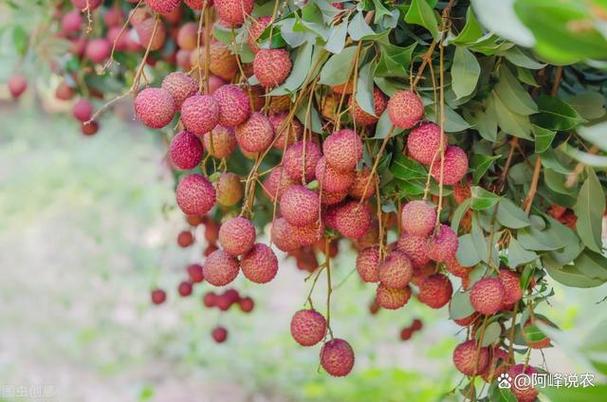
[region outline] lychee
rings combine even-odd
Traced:
[[[156,305],[160,305],[166,301],[166,293],[164,290],[160,289],[156,289],[152,290],[151,295],[150,295],[152,303]]]
[[[169,124],[172,120],[176,110],[174,101],[171,95],[167,90],[160,88],[147,88],[138,93],[135,99],[134,104],[135,114],[138,120],[139,120],[148,127],[157,129],[162,128]]]
[[[178,46],[182,49],[189,50],[193,50],[197,48],[200,40],[201,45],[203,42],[204,35],[198,33],[198,27],[197,23],[193,22],[189,22],[182,25],[179,29],[176,40]]]
[[[274,219],[271,226],[271,239],[272,243],[276,245],[281,251],[288,252],[294,250],[300,247],[299,241],[295,237],[291,231],[292,226],[282,217]]]
[[[97,8],[101,5],[102,1],[103,0],[71,0],[71,1],[74,6],[75,7],[80,10],[87,10],[91,11]]]
[[[182,105],[186,99],[195,95],[198,90],[198,84],[193,78],[182,72],[172,72],[163,79],[161,87],[169,92],[173,98],[176,109],[181,109]]]
[[[339,206],[336,210],[335,221],[336,229],[343,235],[351,239],[357,239],[363,236],[369,227],[371,222],[371,215],[368,207],[365,203],[361,204],[357,201],[350,201],[343,205]]]
[[[272,20],[272,16],[265,16],[255,19],[253,19],[249,28],[249,34],[247,40],[249,47],[253,53],[256,53],[260,50],[256,42],[257,40]]]
[[[509,377],[514,380],[510,389],[511,393],[516,397],[518,402],[534,402],[538,395],[539,391],[528,382],[524,385],[522,381],[516,381],[517,376],[525,375],[531,378],[537,373],[536,369],[525,364],[516,364],[508,370]]]
[[[403,233],[397,243],[396,249],[405,253],[411,261],[414,267],[421,267],[428,263],[430,259],[428,255],[429,251],[429,243],[427,238],[420,236],[416,236]]]
[[[208,67],[211,73],[228,82],[233,80],[238,72],[238,63],[236,58],[227,46],[221,42],[214,42],[210,44],[209,53],[210,58]],[[202,48],[200,54],[198,54],[199,58],[204,58],[206,55],[206,51]],[[204,63],[199,60],[197,60],[191,63],[194,65],[202,66]],[[192,55],[197,54],[193,50]]]
[[[455,347],[453,354],[453,361],[456,368],[462,373],[467,376],[475,376],[485,371],[489,363],[489,351],[487,347],[480,347],[475,340],[468,340]]]
[[[261,85],[266,88],[273,88],[283,83],[291,72],[292,64],[288,50],[282,49],[260,49],[255,56],[253,63],[253,67],[254,73]]]
[[[217,343],[222,343],[226,341],[228,336],[228,332],[227,329],[221,326],[218,326],[213,329],[211,334],[213,339]]]
[[[273,201],[276,199],[280,200],[285,190],[295,183],[292,181],[288,175],[284,170],[282,166],[277,166],[269,173],[268,177],[264,180],[263,185],[263,189],[266,195]]]
[[[365,200],[371,197],[376,191],[376,186],[379,180],[379,179],[376,173],[371,174],[371,169],[367,168],[363,168],[363,169],[356,171],[353,183],[349,190],[349,195],[355,198]]]
[[[72,10],[64,15],[61,20],[61,26],[63,33],[69,34],[72,33],[79,32],[81,28],[83,23],[83,19],[80,11],[76,10]]]
[[[405,90],[400,90],[393,94],[388,102],[387,109],[389,117],[393,125],[399,128],[406,129],[412,128],[414,126],[420,121],[424,114],[424,107],[420,98],[413,91]]]
[[[457,183],[453,185],[453,196],[455,200],[458,205],[464,202],[466,199],[471,198],[471,191],[470,184],[465,182],[463,183]]]
[[[193,290],[192,282],[188,281],[183,281],[179,283],[178,288],[178,292],[181,297],[187,297],[191,295]]]
[[[433,274],[426,278],[421,283],[420,290],[418,296],[419,301],[434,309],[438,309],[448,304],[451,298],[453,290],[452,285],[447,276],[440,274]]]
[[[57,99],[62,100],[69,100],[73,98],[75,94],[73,89],[64,81],[57,86],[57,87],[55,91],[55,95]]]
[[[251,14],[254,6],[254,0],[215,0],[215,9],[220,20],[229,27],[234,27],[243,24],[247,16]]]
[[[217,201],[220,205],[229,207],[235,205],[242,199],[244,190],[239,176],[231,172],[226,172],[221,174],[219,178],[215,184]]]
[[[241,268],[243,273],[246,278],[255,283],[261,284],[269,282],[275,277],[278,270],[278,260],[273,250],[266,245],[261,243],[256,243],[249,252],[245,254],[241,260]]]
[[[321,204],[324,206],[325,205],[334,205],[339,203],[345,199],[348,195],[348,191],[338,192],[330,192],[323,189],[320,195]]]
[[[470,273],[470,268],[464,267],[460,264],[456,256],[450,258],[445,261],[445,266],[448,272],[457,277],[462,278],[466,277]]]
[[[124,18],[124,13],[121,8],[117,7],[111,7],[105,13],[103,18],[106,26],[111,27],[116,27],[122,25]]]
[[[325,343],[321,349],[320,354],[320,359],[321,365],[330,376],[341,377],[348,375],[351,371],[354,365],[355,359],[354,352],[349,343],[344,340],[339,338],[335,338]]]
[[[107,39],[103,38],[96,38],[88,41],[85,48],[85,53],[86,57],[90,59],[93,63],[98,64],[105,62],[111,53],[112,45]]]
[[[295,238],[299,245],[304,247],[313,245],[321,239],[324,233],[324,226],[321,221],[316,221],[304,226],[296,226],[289,224],[289,230],[292,236]]]
[[[243,150],[252,153],[265,151],[271,144],[274,137],[274,130],[267,116],[258,112],[253,112],[246,122],[236,127],[235,132],[236,138],[238,143]]]
[[[246,313],[250,313],[254,308],[254,300],[250,297],[245,297],[241,299],[240,299],[238,303],[240,308],[242,312]]]
[[[75,118],[81,122],[85,122],[91,119],[93,112],[93,105],[88,100],[84,99],[79,99],[74,105],[72,109],[72,113]]]
[[[169,153],[171,161],[176,168],[183,170],[189,170],[194,168],[201,162],[203,153],[203,147],[198,137],[187,131],[182,131],[173,137],[170,144]]]
[[[212,131],[207,133],[202,136],[203,143],[205,148],[210,155],[218,159],[222,159],[227,157],[236,149],[237,145],[236,137],[232,128],[217,125]]]
[[[298,182],[302,181],[302,177],[307,181],[312,180],[315,176],[316,165],[321,157],[321,152],[319,146],[315,143],[309,140],[304,141],[299,141],[288,147],[284,155],[283,164],[285,171],[291,179]]]
[[[405,254],[397,250],[393,250],[388,255],[380,264],[378,268],[379,274],[379,279],[382,284],[387,287],[396,289],[405,288],[409,283],[413,275],[413,268],[411,262]]]
[[[129,43],[128,42],[127,33],[122,31],[121,27],[111,27],[108,31],[106,36],[108,41],[111,43],[115,50],[120,52],[128,50]]]
[[[276,140],[274,142],[273,147],[284,152],[285,147],[289,146],[299,140],[303,134],[303,126],[296,117],[293,117],[289,123],[288,120],[288,114],[283,112],[284,113],[272,114],[269,118],[275,133]]]
[[[468,159],[464,150],[457,146],[448,146],[444,154],[442,183],[445,185],[453,185],[457,183],[466,175],[468,168]],[[441,174],[441,162],[439,157],[432,167],[431,174],[437,182],[440,182]]]
[[[213,0],[208,0],[208,4],[206,0],[184,0],[184,3],[189,7],[194,10],[202,10],[203,7],[205,7],[205,3],[207,3],[206,7],[213,5]]]
[[[297,226],[305,226],[310,224],[319,219],[319,202],[318,195],[304,186],[298,185],[291,185],[284,193],[280,200],[280,211],[283,217],[291,224]]]
[[[501,348],[496,346],[489,349],[490,353],[490,362],[487,367],[485,371],[481,373],[482,377],[485,381],[489,383],[493,381],[497,378],[502,374],[508,371],[509,366],[508,362],[509,360],[509,356],[507,351]]]
[[[503,303],[505,308],[510,308],[516,303],[522,299],[523,294],[520,283],[520,278],[518,274],[505,268],[499,269],[499,277],[504,287],[504,298]]]
[[[379,265],[380,261],[379,248],[380,247],[375,246],[366,248],[359,253],[356,260],[356,268],[360,277],[362,281],[370,283],[379,281]]]
[[[239,271],[239,267],[237,259],[223,250],[219,249],[210,254],[207,258],[203,266],[203,271],[204,277],[209,284],[216,286],[224,286],[232,282],[238,275]]]
[[[254,245],[256,234],[255,227],[251,221],[241,216],[230,219],[222,224],[219,231],[219,242],[225,251],[232,255],[237,256],[247,253]]]
[[[397,289],[389,288],[380,283],[377,288],[376,293],[376,302],[380,307],[393,310],[403,307],[407,303],[411,296],[411,291],[410,287],[406,287],[401,289]]]
[[[369,114],[362,109],[358,104],[354,96],[351,97],[349,102],[350,108],[350,113],[355,124],[361,126],[367,126],[375,124],[379,119],[379,118],[386,108],[387,102],[385,95],[378,88],[374,88],[373,94],[374,104],[374,115]]]
[[[441,146],[441,137],[443,147],[447,147],[447,138],[441,131],[441,127],[434,123],[425,123],[413,129],[407,138],[407,150],[411,158],[425,165],[440,163],[440,155],[439,151]]]
[[[180,247],[185,248],[186,248],[190,246],[194,243],[194,238],[193,233],[187,230],[183,230],[178,234],[177,239],[177,243]]]
[[[190,215],[204,215],[214,206],[216,199],[216,193],[214,188],[207,178],[199,174],[190,174],[181,179],[176,190],[176,196],[177,204],[184,213]]]
[[[199,264],[191,264],[187,266],[186,270],[189,278],[192,282],[193,283],[199,283],[203,281],[204,280],[203,267]]]
[[[219,124],[226,127],[235,127],[243,123],[249,118],[251,111],[249,100],[246,93],[240,88],[235,85],[227,84],[229,85],[224,85],[216,90],[213,96],[219,105]]]
[[[505,289],[499,278],[483,278],[474,284],[470,292],[470,301],[475,311],[485,315],[491,315],[497,313],[502,308],[505,296]]]
[[[157,20],[153,18],[147,18],[135,26],[135,30],[137,34],[138,43],[145,49],[149,48],[152,52],[161,49],[164,45],[166,38],[166,31],[163,24],[157,22]]]
[[[217,302],[218,297],[217,296],[214,292],[208,292],[206,293],[205,293],[202,300],[205,307],[215,307]]]
[[[172,12],[179,7],[181,0],[145,0],[146,3],[152,10],[161,14],[167,14]]]
[[[181,108],[181,120],[188,131],[194,134],[201,135],[211,131],[217,124],[219,120],[219,107],[212,95],[193,95],[185,100]]]
[[[421,200],[416,200],[406,203],[403,207],[401,213],[401,226],[404,232],[411,235],[422,236],[428,236],[433,229],[436,222],[436,211],[435,206],[428,202]]]
[[[326,163],[326,158],[322,157],[317,163],[315,171],[315,175],[320,184],[321,190],[336,193],[345,193],[351,186],[354,180],[354,171],[342,172],[335,169]]]
[[[329,135],[325,140],[323,144],[323,153],[329,165],[340,171],[353,171],[359,161],[362,157],[363,146],[362,141],[359,136],[355,131],[348,129],[343,129]]]
[[[97,133],[99,129],[99,125],[100,124],[93,120],[92,121],[82,122],[81,125],[81,131],[85,136],[89,136],[93,135]]]
[[[429,257],[436,262],[444,262],[455,257],[458,248],[459,242],[457,235],[448,225],[441,224],[438,229],[437,233],[432,236],[429,241]]]
[[[291,335],[296,342],[303,346],[313,346],[322,340],[325,336],[327,329],[327,324],[323,315],[312,309],[308,309],[304,310],[300,310],[293,315],[290,325]]]

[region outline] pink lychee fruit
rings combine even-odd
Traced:
[[[238,260],[233,256],[223,250],[219,249],[210,254],[207,258],[203,266],[203,273],[205,278],[208,283],[214,286],[224,286],[230,283],[238,276],[239,270]]]
[[[276,276],[278,269],[278,260],[273,250],[266,245],[261,243],[257,243],[252,248],[241,260],[241,268],[243,273],[246,278],[255,283],[262,284],[269,282]]]
[[[274,137],[274,130],[267,116],[258,112],[253,112],[246,122],[236,127],[235,132],[236,138],[239,145],[244,151],[253,153],[265,151],[271,144]]]
[[[208,179],[200,174],[191,174],[182,178],[179,183],[176,190],[176,197],[177,203],[181,210],[187,215],[205,215],[214,206],[216,199],[216,193],[214,188]]]
[[[291,179],[297,182],[301,182],[303,177],[307,181],[312,180],[315,176],[316,165],[321,157],[321,151],[319,146],[315,143],[309,140],[304,141],[299,141],[288,147],[283,159],[283,164],[285,171]]]
[[[400,90],[393,94],[388,102],[387,109],[389,117],[393,125],[399,128],[406,129],[412,128],[414,126],[420,121],[424,114],[424,107],[420,98],[413,91],[405,90]]]
[[[453,185],[457,183],[466,175],[468,168],[468,159],[464,150],[457,146],[448,146],[445,152],[443,162],[443,166],[442,183],[445,185]],[[438,182],[440,182],[441,176],[441,162],[439,157],[432,167],[431,173],[434,179]]]
[[[440,155],[439,151],[441,146],[441,137],[442,139],[442,146],[446,148],[448,144],[446,136],[441,131],[441,127],[434,123],[425,123],[413,129],[407,138],[407,149],[410,157],[415,160],[423,164],[427,165],[440,163]]]
[[[280,211],[282,216],[291,224],[295,226],[305,226],[311,224],[319,219],[319,207],[320,205],[317,193],[301,185],[292,185],[285,191],[280,200]]]
[[[315,310],[311,309],[304,309],[296,312],[291,319],[290,327],[291,335],[296,342],[302,346],[312,346],[318,343],[324,338],[327,331],[327,324],[324,316]]]
[[[253,71],[259,82],[264,88],[273,88],[283,83],[291,72],[292,64],[288,50],[282,49],[260,49],[256,54],[253,63]]]
[[[218,159],[222,159],[228,157],[236,149],[237,145],[236,137],[232,128],[217,125],[213,130],[207,133],[202,136],[203,143],[205,148],[210,155]]]
[[[505,290],[500,278],[483,278],[476,282],[473,286],[470,292],[470,302],[475,311],[485,315],[492,315],[498,312],[503,307],[505,296]]]
[[[201,162],[203,154],[203,147],[198,137],[191,133],[186,131],[182,131],[173,137],[170,144],[169,153],[171,161],[176,168],[183,170],[189,170],[195,168]]]
[[[181,109],[182,105],[186,99],[195,95],[198,90],[198,83],[193,78],[182,72],[172,72],[163,79],[161,87],[169,92],[173,98],[176,108],[177,109]]]
[[[401,226],[404,232],[411,235],[420,236],[428,236],[432,231],[436,222],[436,211],[435,206],[428,202],[421,200],[416,200],[406,203],[403,207],[401,213]]]
[[[323,152],[328,164],[339,171],[353,171],[362,157],[363,146],[362,141],[359,136],[355,131],[348,129],[342,129],[333,133],[326,138],[323,144]]]
[[[432,236],[429,241],[429,255],[431,259],[437,262],[444,262],[456,256],[459,243],[457,235],[448,225],[441,224],[438,229],[437,233]]]
[[[337,377],[342,377],[348,375],[351,371],[354,365],[355,359],[354,352],[349,343],[342,339],[338,338],[334,338],[323,345],[320,352],[320,359],[321,365],[325,371],[332,376]]]
[[[248,219],[241,216],[238,216],[227,221],[221,225],[219,232],[219,242],[225,251],[232,255],[237,256],[247,253],[254,245],[256,234],[255,228],[252,222]]]
[[[475,376],[485,371],[489,363],[489,351],[487,347],[480,347],[475,340],[468,340],[455,347],[453,354],[453,361],[456,368],[465,375],[470,376]]]
[[[147,88],[138,93],[135,99],[134,104],[135,114],[138,120],[148,127],[157,129],[162,128],[169,124],[172,120],[176,110],[174,101],[171,95],[167,90],[160,88]]]
[[[225,127],[235,127],[245,122],[249,117],[251,113],[251,108],[247,95],[242,89],[235,85],[227,84],[217,89],[213,95],[219,106],[219,124]]]
[[[419,301],[434,309],[439,309],[450,302],[453,291],[452,284],[447,276],[440,274],[433,274],[424,279],[420,285],[418,297]]]

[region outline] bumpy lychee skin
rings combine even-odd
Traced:
[[[203,147],[198,137],[191,133],[186,131],[182,131],[173,137],[170,144],[169,154],[171,161],[176,168],[183,170],[189,170],[194,168],[201,162],[203,154]]]
[[[299,182],[302,180],[302,176],[305,176],[305,181],[310,181],[314,179],[316,166],[322,155],[319,146],[315,143],[306,139],[304,147],[304,141],[299,141],[288,147],[283,159],[283,164],[285,171],[293,181]]]
[[[243,24],[247,16],[251,14],[254,6],[254,0],[216,0],[214,2],[216,11],[219,18],[226,26],[234,27]]]
[[[171,95],[167,90],[160,88],[147,88],[138,93],[135,99],[134,104],[135,114],[138,120],[148,127],[157,129],[162,128],[169,124],[173,119],[175,112],[175,104]]]
[[[337,377],[342,377],[348,375],[351,371],[354,365],[355,359],[354,352],[349,343],[344,340],[339,338],[335,338],[325,343],[321,349],[320,354],[320,361],[321,365],[325,371],[332,376]]]
[[[409,202],[403,206],[401,214],[401,226],[404,231],[409,234],[419,236],[428,236],[433,229],[436,222],[436,211],[435,206],[428,202],[421,200],[415,200]]]
[[[499,278],[484,278],[474,284],[470,292],[470,301],[475,311],[485,315],[491,315],[497,313],[502,308],[505,296],[505,290],[503,285]]]
[[[193,95],[185,100],[181,108],[181,120],[187,130],[194,134],[201,135],[211,131],[217,124],[219,120],[219,107],[213,96],[207,95]]]
[[[415,160],[426,165],[430,165],[434,160],[434,164],[440,163],[440,156],[439,152],[441,144],[441,136],[443,146],[447,147],[447,139],[445,135],[441,133],[441,127],[433,123],[425,123],[413,129],[407,138],[407,150],[410,157]]]
[[[439,309],[449,303],[453,292],[452,284],[451,283],[447,276],[440,274],[433,274],[422,281],[418,298],[421,302],[434,309]]]
[[[257,53],[260,50],[256,42],[267,26],[268,26],[272,19],[270,16],[265,16],[253,20],[249,29],[249,34],[247,40],[249,47],[253,53]]]
[[[257,243],[252,248],[241,260],[241,268],[246,278],[255,283],[262,284],[269,282],[275,277],[278,270],[278,261],[274,251],[266,245],[261,243]]]
[[[225,251],[232,255],[237,256],[247,253],[254,245],[256,234],[255,228],[251,221],[243,217],[239,216],[231,219],[222,224],[219,231],[219,242]]]
[[[408,257],[403,253],[397,250],[393,250],[378,267],[380,283],[389,288],[399,289],[404,288],[408,285],[413,275],[413,267]]]
[[[347,192],[354,180],[355,174],[353,171],[345,172],[338,171],[326,163],[326,158],[322,157],[316,165],[315,175],[320,184],[321,190],[336,193],[340,193]]]
[[[360,107],[356,101],[354,96],[351,97],[349,103],[351,108],[350,113],[355,124],[362,126],[367,126],[375,124],[379,119],[379,118],[386,108],[387,102],[385,95],[378,88],[374,88],[373,96],[374,100],[374,108],[375,116],[371,115],[366,112]]]
[[[203,44],[204,35],[198,35],[198,24],[194,22],[190,22],[182,25],[179,29],[177,33],[176,41],[179,48],[185,50],[192,50],[196,49],[199,41]]]
[[[203,266],[203,273],[207,282],[215,286],[224,286],[232,282],[238,275],[239,271],[239,267],[237,259],[225,251],[220,249],[215,251],[208,256]]]
[[[265,151],[271,144],[274,137],[274,130],[267,116],[258,112],[254,112],[246,122],[236,127],[235,132],[236,138],[239,145],[244,151],[253,153]]]
[[[249,118],[251,111],[249,100],[246,93],[240,88],[235,85],[228,84],[230,85],[224,85],[216,90],[213,96],[219,105],[219,124],[226,127],[235,127],[243,123]]]
[[[348,195],[348,191],[338,192],[330,192],[323,189],[321,193],[320,194],[321,204],[324,206],[337,204],[344,200]]]
[[[499,347],[494,347],[489,349],[490,353],[490,361],[485,371],[481,375],[484,380],[489,383],[493,381],[499,377],[503,373],[507,372],[509,368],[509,355],[507,351]]]
[[[445,266],[448,272],[457,277],[462,278],[467,277],[471,269],[463,266],[458,261],[456,256],[455,256],[445,261]]]
[[[379,266],[380,262],[379,247],[375,246],[366,248],[359,253],[356,260],[356,268],[360,277],[362,281],[370,283],[377,282],[379,281]]]
[[[537,389],[530,385],[526,386],[521,383],[517,383],[516,378],[520,375],[525,375],[531,378],[534,373],[538,373],[536,369],[530,366],[525,366],[525,364],[516,364],[508,370],[508,374],[512,380],[512,386],[510,390],[514,395],[517,399],[518,402],[531,402],[535,401],[539,393]]]
[[[397,243],[396,249],[405,253],[411,261],[414,267],[422,267],[430,261],[428,254],[429,250],[429,243],[427,238],[420,236],[416,236],[403,233]]]
[[[297,226],[304,226],[314,223],[319,217],[319,202],[318,195],[304,186],[300,185],[293,185],[286,190],[280,200],[280,211],[283,217],[291,224]]]
[[[84,10],[88,8],[91,10],[93,10],[97,8],[101,5],[102,1],[103,0],[71,0],[72,4],[77,8],[80,10]]]
[[[187,215],[205,215],[214,206],[216,199],[216,193],[214,188],[207,178],[199,174],[191,174],[180,180],[176,190],[176,197],[177,203],[181,210]]]
[[[210,44],[209,54],[210,52],[209,68],[210,72],[215,75],[228,82],[234,79],[239,70],[237,59],[227,46],[221,42],[214,42]],[[197,55],[200,58],[191,63],[194,65],[198,65],[202,66],[204,63],[199,61],[201,57],[204,60],[206,53],[204,49],[199,53]],[[196,50],[191,54],[196,55]]]
[[[135,30],[138,38],[138,42],[142,48],[147,49],[148,47],[153,51],[159,50],[163,47],[166,40],[166,31],[163,24],[156,24],[156,20],[153,18],[147,18],[135,26]]]
[[[456,368],[465,375],[470,376],[477,375],[485,371],[489,363],[489,351],[487,347],[479,347],[475,340],[469,340],[460,344],[454,349],[453,356],[453,361]]]
[[[376,291],[376,302],[380,307],[393,310],[403,307],[409,300],[411,296],[411,290],[408,286],[404,288],[400,289],[395,289],[389,288],[383,285],[384,284],[379,284]]]
[[[146,4],[154,11],[162,14],[168,14],[176,10],[179,6],[181,2],[180,0],[145,0]]]
[[[444,154],[443,169],[443,184],[448,185],[453,185],[459,182],[466,174],[469,166],[468,163],[468,159],[464,150],[457,146],[448,146]],[[438,182],[440,182],[441,168],[440,157],[437,162],[435,162],[432,168],[431,173],[434,179]]]
[[[422,101],[414,92],[407,90],[401,90],[392,95],[392,96],[388,102],[387,109],[390,120],[394,126],[404,129],[408,129],[413,127],[420,121],[424,114],[424,107]]]
[[[504,287],[504,301],[503,299],[504,308],[510,308],[516,303],[522,299],[523,293],[520,284],[520,278],[518,274],[505,268],[499,269],[499,277]]]
[[[217,197],[217,201],[220,205],[229,207],[235,205],[242,199],[244,190],[239,176],[231,172],[226,172],[221,174],[215,185]]]
[[[437,233],[432,236],[429,241],[429,255],[431,259],[437,262],[444,262],[454,257],[455,257],[458,248],[459,242],[457,235],[448,225],[441,224]]]
[[[202,10],[202,9],[207,1],[203,0],[184,0],[184,3],[189,7],[194,10]],[[207,7],[213,5],[213,1],[209,0],[208,3]]]
[[[263,189],[265,193],[272,202],[276,199],[280,200],[286,189],[295,184],[284,170],[282,166],[277,166],[270,172],[266,178],[263,183]]]
[[[337,208],[335,217],[336,229],[343,235],[351,239],[357,239],[363,236],[369,227],[371,222],[371,215],[368,207],[365,203],[361,204],[357,201],[351,201]]]
[[[299,120],[295,117],[293,117],[290,123],[286,125],[286,121],[288,117],[287,113],[283,112],[278,114],[271,115],[269,118],[275,133],[276,140],[274,141],[273,148],[283,151],[285,150],[285,146],[289,146],[299,140],[303,134],[303,127]]]
[[[297,240],[301,247],[311,246],[318,242],[322,238],[324,231],[324,226],[320,221],[316,221],[308,225],[302,226],[298,226],[290,225],[290,231]]]
[[[218,159],[226,158],[236,149],[237,145],[236,137],[232,128],[225,127],[218,125],[211,131],[202,136],[203,143],[205,148],[210,155]]]
[[[93,105],[88,100],[84,99],[79,99],[74,105],[72,111],[73,116],[78,120],[82,122],[85,122],[91,119],[93,112]]]
[[[348,129],[343,129],[329,135],[323,143],[323,153],[329,165],[340,171],[353,171],[362,157],[363,146],[362,141],[355,131]]]
[[[273,88],[283,83],[291,72],[292,64],[288,51],[284,49],[260,49],[255,56],[253,63],[253,71],[259,82],[264,88]]]
[[[186,99],[196,94],[198,88],[198,84],[193,78],[182,72],[174,72],[169,74],[163,79],[161,87],[167,90],[173,98],[176,108],[179,110]]]
[[[369,198],[376,193],[376,184],[378,183],[379,179],[376,173],[371,176],[371,169],[367,168],[363,168],[363,169],[356,171],[353,183],[349,191],[349,195],[357,199],[365,200]]]
[[[307,309],[305,310],[300,310],[293,315],[290,325],[291,335],[296,342],[302,346],[313,346],[323,339],[327,331],[327,324],[323,315],[312,309]]]
[[[293,234],[291,230],[293,226],[288,223],[283,217],[274,219],[272,223],[271,230],[271,237],[272,243],[276,245],[281,251],[287,252],[292,251],[300,247],[300,244],[297,238]]]

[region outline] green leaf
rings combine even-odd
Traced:
[[[347,36],[348,20],[344,18],[344,21],[330,29],[328,39],[325,48],[328,51],[335,54],[339,54],[344,48],[346,37]]]
[[[450,40],[450,43],[457,45],[466,45],[471,44],[475,42],[483,36],[483,30],[478,21],[473,11],[473,7],[468,7],[466,13],[466,23],[463,28],[457,36]]]
[[[27,31],[20,25],[16,25],[13,29],[12,36],[13,45],[15,49],[20,56],[24,56],[26,54],[28,47],[29,39]]]
[[[596,287],[602,285],[605,281],[595,278],[591,278],[582,273],[575,265],[566,265],[564,266],[555,261],[547,254],[543,259],[545,269],[552,278],[558,282],[570,287],[583,288],[587,288]]]
[[[499,68],[499,79],[498,83],[495,87],[495,92],[506,107],[514,113],[525,116],[536,113],[538,109],[537,106],[527,91],[514,76],[506,65]]]
[[[543,153],[549,148],[553,141],[556,135],[556,132],[544,128],[536,125],[532,125],[532,129],[535,139],[535,153]]]
[[[269,94],[273,96],[289,94],[296,91],[304,82],[310,71],[309,67],[312,63],[314,47],[311,43],[306,43],[305,45],[300,47],[295,50],[293,58],[293,68],[290,74],[282,85],[272,90]]]
[[[574,189],[566,187],[565,182],[568,177],[549,168],[544,168],[544,181],[548,188],[556,193],[568,195],[573,195]]]
[[[352,19],[348,27],[348,32],[353,41],[358,41],[368,36],[372,36],[376,34],[366,22],[363,15],[362,11],[358,11]]]
[[[566,143],[562,143],[558,149],[562,151],[568,156],[577,161],[582,163],[587,166],[601,169],[607,167],[607,156],[597,155],[582,151]]]
[[[574,108],[583,119],[592,120],[598,119],[604,116],[606,111],[605,108],[605,98],[601,93],[593,91],[586,91],[575,95],[567,100],[568,104]]]
[[[577,387],[573,388],[561,387],[553,387],[541,388],[540,390],[542,394],[547,396],[551,402],[602,402],[607,392],[607,385],[603,384],[595,384],[591,387]]]
[[[513,8],[514,0],[472,0],[471,3],[479,20],[488,30],[497,34],[506,39],[523,46],[528,47],[533,46],[535,40],[533,35],[529,29],[521,22],[515,13]]]
[[[407,180],[407,181],[419,179],[426,179],[428,174],[426,170],[422,165],[415,161],[409,158],[401,153],[400,153],[395,157],[393,158],[390,170],[395,177],[402,180]]]
[[[532,140],[531,134],[531,123],[528,116],[521,115],[513,112],[502,102],[498,96],[494,93],[492,97],[494,103],[498,125],[507,133],[528,140]]]
[[[407,47],[401,47],[389,44],[380,44],[380,58],[375,73],[376,77],[387,77],[404,78],[408,77],[409,71],[408,71],[412,58],[413,52],[417,45],[415,41],[413,44]]]
[[[536,124],[547,129],[559,131],[569,130],[586,121],[577,113],[575,109],[558,97],[545,95],[541,95],[537,100],[540,113],[534,116],[533,121]]]
[[[459,237],[459,244],[457,252],[457,258],[462,266],[474,266],[482,261],[482,256],[479,252],[483,251],[478,249],[471,234],[466,234]]]
[[[471,165],[470,163],[473,173],[473,180],[474,184],[478,184],[480,180],[491,167],[494,163],[498,159],[502,156],[500,155],[488,155],[476,153],[472,156]]]
[[[434,40],[438,40],[439,38],[438,20],[431,6],[424,0],[412,0],[411,4],[404,18],[407,23],[421,26],[427,29],[431,33]]]
[[[471,189],[472,198],[471,208],[477,211],[487,209],[495,206],[499,202],[500,198],[499,196],[482,188],[478,186],[473,186]]]
[[[471,198],[468,198],[458,205],[458,206],[453,213],[451,220],[451,227],[454,232],[457,233],[461,220],[470,207],[472,202]]]
[[[525,249],[521,246],[517,239],[511,237],[507,251],[508,261],[508,267],[513,269],[518,267],[524,264],[534,261],[538,257],[536,253]]]
[[[476,335],[476,339],[479,340],[482,333],[483,337],[481,342],[481,347],[485,347],[491,345],[496,342],[501,334],[502,330],[500,325],[497,321],[493,321],[486,326],[484,331],[477,331]]]
[[[497,221],[502,225],[509,228],[516,229],[527,227],[530,225],[529,219],[526,213],[509,199],[507,198],[502,198],[499,203],[499,205],[496,216]]]
[[[603,122],[590,126],[583,126],[578,129],[578,133],[581,137],[595,145],[603,151],[607,151],[607,122]]]
[[[495,103],[492,96],[489,96],[484,105],[479,105],[472,109],[466,109],[465,114],[466,120],[473,124],[475,128],[483,138],[494,143],[497,139],[498,123],[495,108]]]
[[[452,319],[460,319],[468,317],[474,313],[474,309],[471,304],[468,293],[462,292],[454,292],[451,300],[449,306],[449,317]]]
[[[573,230],[551,217],[547,217],[550,227],[551,232],[554,232],[557,237],[562,240],[565,246],[561,249],[555,250],[549,252],[550,256],[558,263],[563,265],[568,264],[576,258],[580,254],[583,249],[583,246],[579,238]]]
[[[397,135],[403,132],[403,129],[398,128],[394,127],[389,117],[387,110],[385,110],[380,117],[379,121],[376,125],[375,135],[372,139],[382,139],[388,136],[388,135],[393,136]]]
[[[601,253],[603,248],[601,235],[603,218],[605,207],[605,195],[602,187],[593,169],[587,167],[588,176],[581,188],[574,210],[577,219],[576,230],[586,247],[596,252]]]
[[[357,50],[357,46],[351,46],[344,49],[339,53],[331,56],[324,65],[320,73],[319,84],[334,85],[343,84],[347,79],[348,73],[352,68],[355,55]],[[309,63],[303,66],[306,69],[311,68]]]
[[[546,64],[540,63],[535,60],[525,53],[520,47],[514,47],[509,49],[502,53],[505,58],[513,64],[526,69],[531,69],[533,70],[540,69],[546,66]]]
[[[364,111],[373,116],[375,116],[374,98],[373,96],[374,84],[373,79],[375,67],[374,63],[367,63],[359,71],[356,89],[356,102]]]
[[[540,230],[537,226],[532,225],[528,227],[520,229],[518,232],[517,238],[522,246],[523,247],[528,250],[539,251],[546,251],[557,250],[563,248],[565,244],[564,245],[563,239],[559,239],[553,231],[545,230]]]
[[[599,254],[586,249],[575,259],[574,264],[575,266],[580,272],[589,277],[604,280],[602,281],[607,281],[607,258]]]
[[[463,131],[470,128],[470,124],[465,120],[456,112],[445,104],[445,124],[444,128],[445,132],[458,132]],[[425,107],[426,118],[435,123],[439,124],[436,119],[435,106],[433,103]]]
[[[452,81],[452,88],[458,99],[464,98],[473,92],[477,84],[481,71],[480,66],[475,56],[470,51],[463,47],[457,46],[455,51],[452,68],[451,67]]]

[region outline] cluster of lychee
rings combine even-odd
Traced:
[[[421,320],[416,318],[412,322],[409,326],[406,326],[402,328],[399,335],[400,335],[400,339],[403,341],[407,341],[411,339],[415,332],[421,331],[423,327],[423,324]]]

